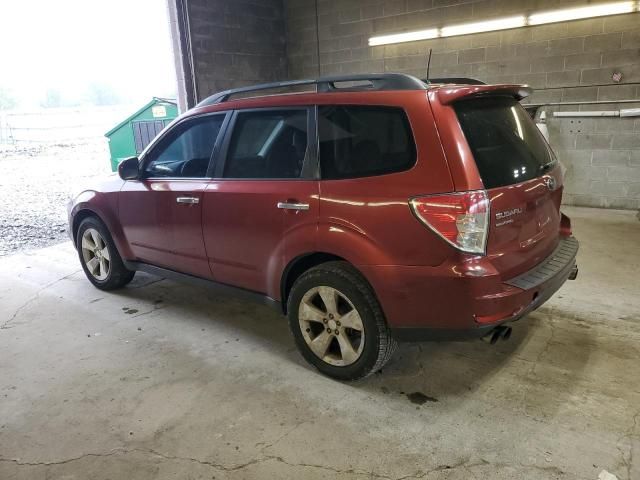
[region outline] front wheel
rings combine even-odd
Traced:
[[[354,380],[365,377],[382,368],[392,355],[397,345],[391,336],[382,311],[372,289],[359,272],[345,262],[329,262],[310,269],[298,278],[292,288],[288,301],[288,313],[289,325],[297,345],[305,359],[323,373],[339,380]]]
[[[80,261],[86,276],[93,285],[102,290],[113,290],[124,286],[133,279],[135,272],[126,269],[108,230],[101,221],[94,217],[88,217],[83,220],[78,229],[76,243]]]

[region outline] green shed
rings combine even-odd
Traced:
[[[122,121],[105,134],[108,140],[111,159],[111,165],[112,171],[116,171],[120,162],[124,159],[138,155],[165,126],[178,116],[177,104],[175,100],[155,97],[152,100],[133,114]]]

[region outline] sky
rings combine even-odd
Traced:
[[[154,96],[175,96],[176,86],[166,0],[111,0],[107,2],[94,0],[0,0],[0,89],[8,90],[25,107],[38,106],[45,97],[47,90],[57,90],[67,102],[86,103],[92,85],[102,85],[114,90],[123,103],[145,102]]]

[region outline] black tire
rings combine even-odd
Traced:
[[[100,219],[92,216],[86,218],[81,222],[76,235],[76,246],[81,265],[89,281],[97,288],[105,291],[117,289],[123,287],[133,279],[135,272],[126,269],[111,236],[109,231]],[[89,229],[93,229],[97,231],[103,240],[109,255],[109,266],[108,273],[104,279],[99,279],[90,272],[83,255],[82,241],[84,233]]]
[[[287,306],[289,325],[298,348],[305,359],[322,373],[333,378],[344,381],[350,381],[363,378],[381,369],[391,357],[397,347],[397,343],[391,334],[373,290],[364,277],[353,267],[345,262],[328,262],[309,269],[296,280],[289,294]],[[312,294],[319,287],[329,287],[347,299],[347,308],[356,309],[363,327],[364,345],[358,358],[353,363],[341,366],[331,364],[319,357],[309,346],[302,330],[305,329],[307,338],[311,339],[311,335],[318,336],[325,333],[324,326],[319,322],[318,334],[310,333],[310,328],[301,327],[299,314],[304,295]],[[328,351],[337,349],[341,352],[342,348],[338,341],[338,332],[336,329],[335,343],[331,343]],[[328,311],[327,307],[320,307],[320,311]],[[315,323],[304,324],[312,327]],[[329,327],[326,331],[331,332]]]

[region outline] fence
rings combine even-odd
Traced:
[[[138,109],[134,106],[125,105],[104,107],[51,108],[28,111],[14,111],[0,112],[0,144],[49,143],[74,143],[91,140],[103,137],[104,133]]]

